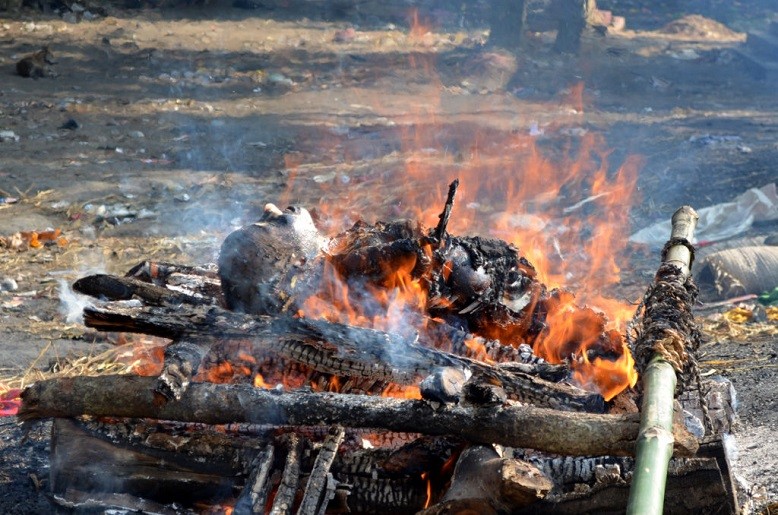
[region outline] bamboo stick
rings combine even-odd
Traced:
[[[640,427],[636,448],[636,462],[627,509],[627,515],[662,515],[669,460],[672,454],[674,441],[672,429],[674,396],[677,380],[676,372],[679,362],[672,363],[667,354],[657,351],[657,337],[672,331],[665,326],[661,316],[653,320],[647,316],[649,324],[654,323],[657,327],[645,329],[643,335],[644,341],[636,343],[636,347],[650,345],[656,350],[641,375],[644,388]],[[692,252],[689,247],[698,218],[692,207],[684,206],[673,214],[671,237],[664,253],[662,266],[671,265],[669,277],[657,274],[657,282],[671,278],[682,286],[690,275]],[[677,355],[684,357],[683,351]]]

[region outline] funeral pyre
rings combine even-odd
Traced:
[[[546,287],[518,248],[499,239],[451,236],[447,229],[458,187],[453,182],[436,228],[426,229],[414,221],[359,222],[341,234],[325,239],[305,208],[267,205],[262,219],[227,236],[216,267],[143,262],[123,276],[95,275],[78,279],[73,288],[100,300],[84,310],[85,323],[100,330],[134,332],[170,339],[157,366],[144,367],[145,375],[66,378],[36,383],[25,392],[21,418],[55,417],[52,457],[52,495],[58,505],[78,509],[120,508],[149,512],[396,513],[457,513],[620,511],[626,500],[639,421],[633,398],[637,374],[623,334],[609,327],[604,314],[576,304],[571,292]],[[695,437],[680,423],[674,426],[675,457],[671,463],[667,497],[675,513],[735,507],[728,467],[719,442],[709,437],[727,428],[727,415],[711,417],[703,408],[706,389],[692,393],[677,414],[708,422]]]

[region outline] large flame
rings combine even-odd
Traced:
[[[460,178],[457,203],[448,227],[450,234],[478,234],[501,238],[515,245],[537,270],[538,278],[550,288],[562,287],[578,293],[574,305],[592,308],[572,310],[572,297],[560,303],[547,318],[549,328],[534,341],[535,352],[551,362],[570,361],[579,384],[599,391],[608,399],[638,380],[621,332],[635,307],[607,296],[608,288],[619,282],[620,263],[628,238],[627,214],[631,205],[641,158],[630,155],[617,167],[612,167],[604,137],[581,128],[587,96],[583,81],[573,86],[558,100],[549,103],[549,110],[560,113],[553,123],[546,123],[543,129],[508,130],[484,115],[453,114],[444,104],[447,97],[434,68],[433,53],[409,52],[410,65],[429,80],[416,88],[420,93],[399,119],[399,126],[385,131],[388,138],[397,140],[400,150],[388,157],[366,163],[371,173],[357,172],[367,166],[355,160],[353,172],[348,169],[349,153],[344,149],[341,180],[309,180],[300,169],[307,162],[316,164],[325,148],[313,149],[309,160],[297,153],[290,165],[289,199],[308,199],[313,182],[320,188],[318,211],[325,229],[338,232],[360,217],[370,220],[413,217],[429,228],[436,225],[449,181]],[[327,270],[321,294],[307,300],[300,314],[399,332],[423,330],[427,320],[422,314],[427,301],[425,291],[409,274],[415,263],[406,263],[391,272],[382,285],[360,285],[358,293],[331,269]],[[417,16],[408,35],[413,47],[419,47],[431,29],[419,23]],[[370,91],[353,91],[355,104],[372,105],[379,114],[385,99],[371,98]],[[541,131],[556,132],[555,141],[567,142],[561,148],[537,141]],[[350,148],[347,135],[334,144],[328,137],[326,148]],[[609,322],[606,342],[602,342],[602,319],[596,312],[605,314]],[[607,349],[607,356],[591,357],[587,351],[593,346]]]

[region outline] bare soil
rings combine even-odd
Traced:
[[[0,248],[0,278],[12,278],[19,288],[0,292],[0,375],[7,378],[33,377],[32,371],[111,349],[119,336],[98,335],[69,318],[67,283],[93,270],[121,273],[145,258],[195,264],[215,261],[220,242],[230,230],[257,217],[266,202],[297,203],[317,209],[327,230],[341,229],[360,215],[370,220],[410,215],[442,202],[449,179],[485,175],[478,156],[499,157],[498,167],[521,180],[521,168],[511,158],[513,137],[532,138],[542,158],[561,167],[594,134],[603,150],[595,154],[613,173],[633,155],[641,155],[636,200],[624,199],[621,235],[667,218],[683,203],[699,208],[730,200],[744,190],[776,181],[778,156],[778,102],[776,77],[758,80],[750,74],[737,55],[748,30],[763,29],[775,15],[769,1],[750,0],[733,9],[730,2],[604,2],[600,5],[628,18],[625,32],[586,33],[580,57],[562,56],[551,53],[552,34],[529,30],[518,58],[481,48],[488,35],[480,2],[463,12],[445,2],[421,2],[420,17],[426,28],[411,30],[409,13],[396,2],[361,2],[360,8],[330,9],[317,2],[295,2],[270,10],[242,10],[220,5],[132,10],[108,4],[83,4],[95,18],[25,10],[0,13],[0,131],[13,131],[0,145],[0,197],[19,199],[13,203],[0,201],[0,235],[59,228],[67,241],[38,248]],[[708,338],[702,357],[705,373],[730,377],[739,392],[741,427],[735,436],[744,507],[751,511],[778,502],[778,443],[772,429],[778,425],[778,332],[775,322],[741,326],[722,322],[714,309],[700,312]],[[26,441],[14,418],[1,418],[0,512],[7,513],[47,513],[47,426],[34,427]],[[658,250],[632,247],[622,257],[621,284],[613,287],[612,295],[635,301],[654,274]],[[487,232],[493,211],[506,208],[488,197],[507,188],[503,174],[494,186],[462,186],[466,199],[458,209],[480,222],[467,230]],[[15,75],[15,61],[48,44],[57,62],[37,81]],[[749,234],[776,234],[776,225],[762,225]],[[420,166],[429,172],[421,177],[411,172]],[[511,206],[519,214],[532,206]]]

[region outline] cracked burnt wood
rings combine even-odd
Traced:
[[[147,304],[161,306],[175,306],[183,304],[198,305],[207,305],[215,303],[215,298],[198,294],[173,291],[165,287],[155,285],[130,277],[119,277],[103,274],[95,274],[77,280],[73,285],[74,290],[84,294],[93,296],[98,298],[103,297],[112,300],[129,300],[135,297],[142,298]]]
[[[516,510],[533,504],[544,497],[553,487],[553,482],[534,466],[516,459],[501,457],[492,446],[472,446],[464,451],[458,459],[449,488],[438,503],[423,511],[420,515],[442,515],[448,513],[461,513],[465,511],[483,514],[511,513]]]
[[[237,339],[249,341],[257,348],[306,365],[320,372],[395,382],[401,384],[416,384],[438,367],[452,366],[470,370],[473,376],[498,384],[513,398],[525,402],[568,410],[602,412],[605,406],[601,395],[585,391],[566,383],[554,383],[515,369],[509,370],[447,352],[409,342],[401,336],[380,331],[319,320],[287,317],[272,317],[242,314],[212,306],[205,308],[182,305],[176,308],[156,307],[127,308],[121,305],[110,304],[99,307],[94,306],[83,309],[85,325],[102,330],[136,332],[180,340],[194,341],[204,338],[214,340]]]
[[[321,472],[329,462],[343,485],[337,487],[327,473],[325,489],[342,495],[328,506],[341,513],[346,508],[364,513],[415,513],[424,503],[425,485],[418,481],[418,474],[384,473],[379,465],[386,457],[382,450],[359,449],[361,467],[353,467],[353,450],[341,448],[339,453],[330,452],[341,433],[329,434],[333,441],[329,444],[326,436],[300,426],[280,435],[261,430],[256,434],[247,431],[237,434],[222,426],[111,418],[107,420],[55,419],[52,429],[51,491],[53,502],[58,506],[78,512],[98,513],[110,509],[129,512],[181,514],[183,508],[196,508],[198,503],[210,505],[230,504],[239,492],[234,508],[236,514],[267,513],[277,498],[286,461],[294,463],[287,476],[289,490],[282,497],[286,506],[303,515],[322,512],[328,501],[322,496],[316,511],[303,504],[304,493],[300,487],[321,474],[313,472],[319,462]],[[297,456],[287,460],[284,451],[279,457],[275,450],[284,448],[283,441],[297,440],[311,447],[308,436],[323,443],[313,445],[313,450],[321,449],[314,459],[298,449]],[[345,485],[360,485],[360,491],[347,492]],[[298,489],[291,489],[295,477],[299,477]],[[317,486],[310,490],[311,498],[316,497]]]
[[[464,406],[445,406],[436,408],[426,401],[404,400],[371,396],[265,390],[246,385],[193,383],[177,402],[159,403],[153,391],[156,378],[125,376],[53,378],[37,382],[24,390],[18,415],[21,420],[85,415],[148,418],[217,424],[244,422],[284,425],[337,425],[386,429],[392,431],[457,436],[469,442],[531,448],[564,455],[631,455],[639,424],[637,415],[605,415],[563,412],[558,410],[516,405]],[[696,439],[680,428],[676,428],[676,453],[693,456],[697,449]]]
[[[298,514],[302,515],[323,513],[335,493],[334,482],[330,469],[345,435],[345,430],[341,427],[332,427],[330,433],[322,444],[306,483],[305,491],[298,510]]]

